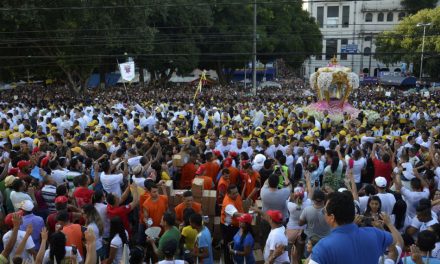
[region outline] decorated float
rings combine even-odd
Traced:
[[[359,77],[356,73],[352,72],[350,68],[339,65],[336,57],[334,57],[326,67],[320,68],[314,73],[310,75],[310,86],[316,94],[318,101],[307,106],[303,109],[310,115],[312,115],[321,120],[324,118],[324,112],[328,112],[330,118],[338,123],[344,119],[344,113],[350,115],[351,119],[353,119],[357,117],[361,111],[357,109],[347,102],[348,98],[352,91],[359,88]]]

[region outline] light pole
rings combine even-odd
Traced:
[[[419,78],[421,82],[422,79],[423,66],[424,52],[424,47],[425,39],[426,27],[431,25],[431,23],[419,23],[415,26],[419,27],[423,27],[423,31],[422,46],[421,58],[420,71]]]

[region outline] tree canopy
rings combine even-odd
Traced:
[[[402,4],[403,7],[411,13],[413,14],[423,9],[430,8],[435,8],[438,1],[436,0],[402,0],[401,4]]]
[[[417,23],[431,23],[431,25],[426,27],[424,50],[424,72],[430,74],[431,78],[436,79],[440,79],[438,68],[440,64],[440,56],[438,55],[440,51],[440,37],[438,33],[440,29],[440,7],[433,9],[424,9],[413,15],[407,17],[398,24],[393,30],[384,32],[379,35],[376,40],[376,53],[375,57],[385,63],[392,63],[401,62],[414,63],[416,74],[420,66],[420,58],[422,49],[423,33],[423,27],[417,27]]]
[[[197,67],[216,69],[221,75],[224,69],[233,69],[242,66],[251,60],[253,33],[253,6],[250,1],[207,0],[203,2],[192,0],[141,0],[109,1],[105,0],[85,1],[67,0],[63,1],[45,0],[26,1],[4,0],[0,15],[0,80],[9,81],[24,79],[27,70],[40,78],[61,78],[73,88],[82,87],[92,72],[109,72],[116,69],[116,60],[125,61],[128,56],[133,57],[139,67],[146,68],[158,78],[169,78],[170,69],[185,73]],[[292,67],[299,67],[305,58],[321,50],[321,34],[317,25],[307,12],[302,10],[300,1],[282,4],[274,0],[268,0],[258,4],[258,59],[264,62],[282,57]]]

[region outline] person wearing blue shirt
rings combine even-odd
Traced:
[[[417,237],[416,245],[411,245],[411,255],[403,259],[403,263],[412,264],[424,263],[435,264],[440,264],[440,259],[436,258],[431,255],[432,251],[434,250],[437,239],[436,235],[432,230],[426,230],[419,233]]]
[[[378,263],[379,257],[383,255],[389,245],[393,243],[393,239],[390,233],[373,227],[359,227],[354,223],[355,213],[355,208],[352,197],[344,193],[336,192],[329,195],[326,205],[323,210],[324,216],[326,221],[332,229],[331,233],[327,236],[319,241],[317,245],[313,248],[309,264],[351,263],[364,264]]]
[[[238,218],[239,223],[240,227],[239,231],[236,233],[233,239],[233,246],[230,244],[229,252],[232,252],[234,260],[234,263],[239,264],[255,264],[255,259],[253,254],[254,240],[251,225],[253,218],[250,214],[244,214]]]
[[[199,214],[193,214],[190,218],[190,223],[192,228],[197,230],[198,234],[196,240],[195,249],[193,253],[196,258],[199,258],[199,263],[208,264],[214,264],[213,258],[212,243],[212,238],[209,229],[203,226],[202,216]]]

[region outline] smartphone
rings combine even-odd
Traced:
[[[73,255],[77,255],[77,250],[76,246],[72,245],[72,253]]]

